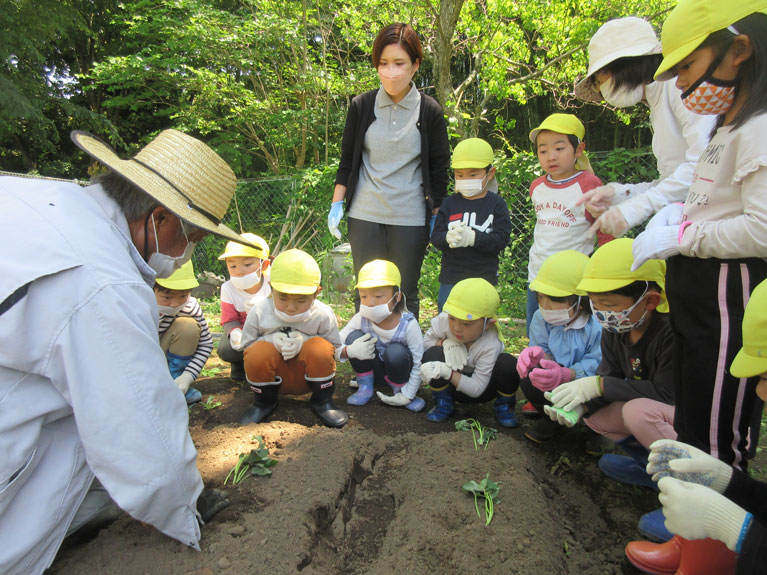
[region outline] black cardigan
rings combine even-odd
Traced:
[[[433,209],[438,208],[447,191],[450,151],[445,120],[442,109],[435,99],[421,93],[421,104],[417,126],[421,136],[421,160],[424,194],[426,202],[426,223]],[[342,140],[340,164],[335,179],[335,184],[346,185],[346,209],[349,210],[359,179],[359,173],[362,161],[362,150],[366,131],[375,119],[375,100],[378,89],[361,94],[353,98],[348,112]]]

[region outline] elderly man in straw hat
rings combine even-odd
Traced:
[[[88,133],[74,132],[71,139],[85,152],[110,168],[108,174],[89,187],[54,181],[0,177],[0,397],[0,554],[0,574],[40,574],[50,565],[64,537],[90,520],[122,510],[189,546],[199,550],[200,522],[227,504],[217,493],[206,490],[195,464],[196,451],[187,429],[187,407],[170,374],[157,337],[157,309],[152,287],[157,278],[168,277],[190,257],[195,243],[209,233],[247,242],[221,223],[235,189],[236,179],[228,165],[204,143],[175,130],[165,130],[130,160],[121,160],[110,147]]]

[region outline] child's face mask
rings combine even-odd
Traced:
[[[632,322],[629,317],[633,311],[644,299],[648,292],[646,288],[644,292],[633,305],[626,309],[618,311],[604,310],[596,310],[591,302],[592,313],[604,330],[614,333],[626,333],[643,325],[647,317],[647,308],[637,321]]]
[[[455,182],[455,189],[463,196],[467,198],[473,197],[481,193],[485,189],[487,176],[479,179],[457,179]]]
[[[549,310],[538,307],[541,315],[545,322],[553,326],[562,326],[566,325],[571,321],[572,317],[571,313],[580,305],[580,295],[576,301],[571,307],[564,309],[553,309]]]
[[[257,285],[261,280],[262,277],[261,266],[255,271],[243,276],[231,276],[230,280],[235,287],[242,290],[247,290]]]
[[[376,324],[380,323],[390,316],[392,312],[390,306],[397,294],[396,292],[388,302],[373,306],[360,305],[360,315]]]
[[[184,308],[186,304],[184,304],[174,307],[162,305],[157,305],[160,314],[168,316],[176,316]]]

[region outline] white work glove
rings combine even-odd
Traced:
[[[264,337],[263,339],[273,344],[277,350],[281,355],[283,352],[283,346],[285,342],[288,338],[287,334],[280,331],[274,332]]]
[[[448,223],[448,230],[446,234],[446,241],[451,248],[455,247],[454,244],[457,244],[460,240],[462,236],[461,229],[466,226],[462,221],[459,220]]]
[[[393,396],[388,396],[379,391],[376,391],[377,397],[384,403],[388,405],[397,407],[409,405],[412,400],[407,398],[405,395],[400,392],[395,393]]]
[[[631,268],[631,272],[637,269],[649,259],[660,259],[664,260],[680,253],[679,233],[680,229],[680,225],[667,226],[661,226],[650,228],[648,224],[648,228],[634,239],[632,249],[634,261]]]
[[[668,476],[687,482],[699,484],[712,489],[719,493],[724,492],[732,477],[732,467],[727,464],[692,446],[674,440],[663,439],[654,441],[650,446],[650,452],[646,469],[654,481],[658,481],[662,478]]]
[[[175,382],[178,388],[181,392],[185,394],[195,379],[194,375],[186,371],[185,371],[175,378]]]
[[[675,226],[679,225],[682,220],[684,208],[683,204],[677,203],[672,203],[659,210],[650,220],[647,224],[646,229],[650,229],[658,227]]]
[[[594,398],[602,395],[602,390],[600,384],[600,376],[589,376],[561,384],[552,391],[549,399],[557,408],[561,408],[565,411],[573,411],[575,407],[583,404]]]
[[[658,483],[660,489],[659,500],[663,507],[663,514],[665,518],[665,525],[669,531],[686,539],[695,539],[712,538],[723,542],[732,551],[738,552],[747,531],[744,527],[748,527],[752,520],[752,515],[722,495],[711,489],[698,484],[681,481],[672,477],[662,477]]]
[[[595,218],[597,218],[611,207],[615,196],[615,188],[611,185],[605,185],[583,193],[576,201],[576,206],[584,204],[587,211]]]
[[[375,345],[378,339],[370,334],[365,334],[346,346],[346,351],[347,357],[351,359],[370,360],[374,358],[375,354]]]
[[[463,225],[459,228],[455,228],[447,233],[449,234],[453,233],[452,240],[445,236],[450,248],[470,247],[474,245],[475,241],[475,231],[468,226]]]
[[[612,206],[599,216],[590,227],[588,232],[591,236],[595,235],[598,231],[617,237],[622,236],[629,228],[628,223],[620,210],[617,206]]]
[[[437,361],[422,363],[420,370],[422,381],[427,384],[434,380],[440,379],[449,380],[452,375],[452,370],[446,363]]]
[[[291,331],[283,342],[281,353],[285,362],[295,357],[299,353],[305,338],[304,338],[303,334],[297,331]]]
[[[453,370],[460,371],[466,364],[468,357],[468,352],[465,345],[455,340],[445,339],[442,344],[446,365]]]
[[[569,428],[572,427],[578,423],[582,417],[586,409],[581,405],[577,405],[573,410],[567,411],[563,409],[554,407],[555,406],[544,405],[544,412],[551,420]],[[543,395],[550,401],[550,392],[548,392]]]
[[[229,339],[230,345],[233,350],[240,351],[241,349],[242,337],[242,333],[243,333],[241,328],[234,328],[229,334]]]

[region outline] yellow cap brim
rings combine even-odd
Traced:
[[[159,285],[167,289],[183,291],[190,290],[199,286],[199,284],[196,279],[184,279],[180,280],[170,281],[166,278],[162,279],[157,279],[156,282]]]
[[[451,169],[482,169],[486,168],[490,165],[492,165],[492,161],[485,163],[477,161],[471,160],[465,160],[451,163]]]
[[[572,293],[544,282],[536,278],[531,282],[529,287],[531,291],[533,291],[552,297],[567,297],[573,295],[577,295],[582,296],[586,295],[586,292],[580,289],[576,289],[576,291]]]
[[[300,295],[313,295],[317,290],[319,286],[311,286],[274,282],[272,279],[271,284],[272,289],[282,293]]]
[[[730,372],[734,377],[741,378],[753,377],[761,374],[767,372],[767,358],[755,357],[748,354],[741,348],[737,354],[730,367]]]
[[[661,63],[654,75],[655,81],[666,81],[672,79],[675,75],[672,70],[677,64],[689,56],[706,38],[709,34],[704,34],[691,40],[681,46],[663,58]]]

